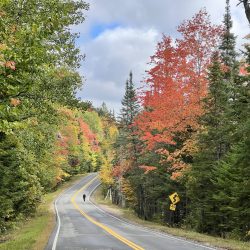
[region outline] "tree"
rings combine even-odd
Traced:
[[[250,4],[249,0],[239,0],[239,1],[238,5],[242,3],[243,3],[245,9],[245,13],[249,23],[250,23]]]
[[[128,173],[129,169],[136,167],[136,163],[138,154],[137,146],[138,142],[138,138],[136,134],[136,126],[134,125],[134,121],[139,112],[139,105],[134,87],[132,71],[131,73],[130,71],[129,78],[126,82],[125,89],[125,93],[121,103],[122,103],[121,113],[119,119],[119,134],[115,144],[116,156],[114,160],[114,166],[113,173],[116,180],[116,185],[114,188],[114,196],[113,201],[125,207],[125,202],[126,198],[122,192],[123,180],[124,180],[123,176]]]
[[[246,191],[241,192],[240,183],[244,186],[244,190],[249,184],[247,180],[248,176],[245,171],[248,171],[247,158],[246,156],[248,141],[247,129],[249,108],[247,98],[248,76],[243,77],[239,75],[239,64],[236,58],[237,54],[235,51],[235,38],[231,31],[232,26],[229,2],[228,0],[226,2],[226,13],[224,17],[224,23],[225,27],[220,48],[220,52],[214,56],[213,63],[209,71],[209,79],[208,96],[203,100],[205,113],[200,120],[203,129],[200,132],[198,139],[199,150],[194,159],[187,183],[188,195],[190,202],[190,223],[199,231],[217,234],[223,237],[227,236],[244,238],[249,227],[249,223],[242,217],[238,215],[243,213],[249,217],[249,211],[246,207],[250,204],[240,199],[250,194]]]
[[[75,97],[75,92],[83,81],[76,71],[82,57],[75,45],[76,34],[70,32],[70,27],[84,21],[84,11],[88,9],[88,5],[83,1],[58,1],[41,0],[21,1],[14,1],[0,1],[0,8],[0,141],[0,148],[1,154],[0,167],[1,177],[0,196],[3,197],[3,206],[1,212],[1,228],[9,226],[15,219],[28,215],[35,210],[43,192],[55,187],[55,181],[59,171],[52,161],[57,130],[56,126],[60,121],[57,111],[58,105],[74,105],[78,103]]]
[[[187,183],[188,191],[188,196],[190,200],[190,216],[193,227],[197,230],[201,232],[218,233],[219,227],[216,227],[216,224],[219,224],[220,220],[225,220],[223,215],[215,220],[214,214],[217,208],[217,204],[212,202],[212,197],[216,190],[212,180],[215,168],[217,167],[216,161],[218,161],[225,155],[227,142],[227,133],[225,133],[226,119],[225,112],[229,112],[226,110],[228,98],[226,81],[225,83],[223,76],[222,66],[219,59],[218,54],[214,55],[213,63],[209,70],[209,89],[207,97],[204,100],[204,109],[206,112],[201,118],[201,124],[203,128],[199,134],[198,145],[198,152],[195,156],[190,172],[188,172],[189,180]]]
[[[226,219],[219,226],[222,231],[232,236],[245,240],[249,240],[249,234],[248,234],[250,227],[249,221],[250,213],[249,206],[250,206],[248,197],[250,196],[249,189],[249,160],[249,127],[249,112],[250,114],[249,105],[249,74],[250,70],[249,66],[250,60],[250,50],[249,45],[246,45],[246,50],[244,54],[246,64],[242,66],[244,74],[239,75],[235,80],[235,84],[237,88],[237,93],[236,98],[233,99],[234,105],[234,114],[237,114],[235,119],[234,115],[231,119],[234,125],[231,149],[223,160],[218,163],[218,167],[215,169],[214,174],[213,183],[219,192],[213,196],[214,201],[222,204],[219,209],[216,217],[222,217],[222,214]]]
[[[128,159],[126,160],[132,159],[132,161],[136,161],[136,156],[137,152],[136,145],[137,136],[135,132],[136,132],[136,128],[134,122],[134,121],[137,116],[139,112],[139,105],[138,101],[134,87],[132,71],[131,73],[130,71],[129,78],[126,82],[125,93],[121,103],[122,103],[122,105],[119,124],[119,135],[117,139],[117,148],[118,148],[123,152],[121,152],[117,154],[123,157],[121,158]]]
[[[141,139],[145,141],[149,149],[153,149],[158,144],[166,144],[170,146],[173,151],[165,150],[167,158],[170,152],[174,158],[177,155],[184,155],[175,153],[175,149],[179,150],[186,140],[191,141],[192,135],[199,127],[198,118],[204,113],[201,100],[206,96],[207,90],[207,68],[211,61],[211,57],[213,53],[218,46],[221,33],[221,28],[211,24],[207,13],[203,9],[190,20],[186,21],[178,27],[178,31],[183,37],[175,41],[175,45],[170,37],[163,36],[162,40],[158,45],[155,55],[151,57],[152,68],[148,72],[148,77],[146,81],[150,88],[142,93],[142,103],[144,110],[140,113],[136,122],[141,132]],[[177,172],[186,167],[185,160],[181,159],[176,162],[175,167]],[[190,156],[185,158],[191,158]]]
[[[34,106],[40,110],[49,106],[49,102],[57,101],[62,102],[70,102],[74,95],[76,88],[80,86],[81,80],[79,76],[74,70],[78,66],[82,57],[79,55],[79,51],[75,46],[75,38],[78,36],[69,32],[69,26],[84,21],[84,16],[82,10],[86,10],[89,6],[82,1],[36,1],[32,0],[27,2],[17,1],[3,1],[0,5],[2,18],[0,24],[1,30],[0,34],[1,44],[1,90],[0,95],[1,125],[0,129],[4,132],[16,124],[34,115]],[[19,109],[10,105],[10,100],[14,98],[19,101]]]
[[[121,103],[122,103],[122,105],[120,117],[120,122],[121,126],[127,127],[127,128],[133,124],[134,120],[137,115],[139,111],[139,106],[137,98],[135,88],[134,90],[133,75],[130,71],[129,78],[126,82],[125,93]]]
[[[226,71],[230,73],[235,65],[236,61],[237,54],[235,50],[236,40],[236,38],[232,32],[231,34],[232,25],[233,27],[230,11],[230,1],[228,0],[226,0],[226,9],[224,17],[224,22],[223,20],[224,26],[224,30],[220,47],[221,53],[221,57],[223,62],[230,70]]]

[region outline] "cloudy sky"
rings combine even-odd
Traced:
[[[149,61],[149,57],[154,54],[157,42],[160,41],[163,33],[175,37],[176,33],[176,27],[185,19],[189,19],[204,6],[211,16],[211,20],[216,24],[220,24],[223,18],[225,7],[225,0],[122,0],[86,0],[90,5],[90,9],[86,14],[86,22],[73,29],[80,33],[80,37],[77,42],[81,49],[82,53],[86,54],[86,58],[82,65],[80,72],[86,79],[83,89],[77,95],[83,100],[90,100],[94,106],[100,106],[104,100],[110,109],[114,109],[116,113],[119,113],[121,100],[124,94],[125,83],[129,73],[132,70],[136,87],[140,87]],[[238,37],[237,43],[238,49],[243,42],[242,38],[250,31],[244,11],[243,6],[236,7],[238,0],[231,0],[231,12],[234,24],[233,31]]]

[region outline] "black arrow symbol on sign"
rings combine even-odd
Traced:
[[[174,203],[178,202],[176,200],[178,196],[176,193],[173,197]]]

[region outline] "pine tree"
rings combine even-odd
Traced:
[[[127,127],[131,126],[134,121],[134,119],[139,112],[139,104],[136,96],[136,92],[134,86],[133,79],[133,75],[130,71],[129,78],[126,82],[125,89],[125,93],[121,103],[122,103],[122,105],[120,117],[120,123],[124,128]]]
[[[249,230],[249,166],[249,121],[249,81],[248,77],[240,77],[238,73],[239,69],[239,64],[237,61],[237,54],[235,50],[235,37],[230,31],[232,27],[232,23],[230,13],[229,0],[226,0],[226,13],[224,17],[225,30],[220,48],[221,54],[221,61],[218,57],[214,59],[209,75],[209,92],[207,97],[204,101],[204,107],[206,111],[201,120],[204,130],[199,137],[199,144],[200,150],[195,159],[190,175],[188,186],[189,196],[192,203],[191,221],[196,228],[200,231],[218,234],[225,238],[229,233],[232,236],[238,235],[243,238]]]
[[[121,112],[119,118],[119,135],[117,139],[115,147],[116,149],[116,161],[115,159],[116,164],[120,169],[120,175],[117,181],[117,187],[115,193],[117,194],[115,198],[118,202],[116,202],[125,207],[125,198],[121,191],[122,186],[123,176],[126,173],[136,165],[137,157],[137,149],[138,137],[135,132],[136,132],[136,127],[134,124],[134,120],[139,112],[139,104],[136,96],[136,92],[134,87],[132,71],[131,73],[130,71],[129,78],[126,82],[125,87],[125,93],[121,103],[122,105]]]
[[[231,150],[223,162],[222,160],[214,172],[214,184],[219,192],[213,197],[215,201],[220,204],[220,213],[218,213],[217,217],[223,215],[227,219],[218,226],[226,232],[230,232],[234,236],[239,237],[242,239],[249,239],[250,221],[250,164],[250,117],[250,107],[249,103],[250,97],[250,92],[249,88],[250,84],[250,77],[248,73],[244,76],[242,76],[237,79],[238,92],[237,97],[234,101],[235,103],[235,108],[237,115],[237,122],[235,122],[235,131],[233,135],[234,143]],[[246,62],[248,66],[250,63],[250,47],[246,45]],[[250,73],[250,68],[249,66],[245,69]]]
[[[230,0],[226,0],[226,11],[224,17],[224,22],[223,20],[224,26],[224,33],[222,37],[222,41],[220,47],[222,60],[227,67],[232,68],[234,67],[236,60],[237,54],[235,50],[236,40],[236,38],[232,32],[231,34],[231,30],[233,25],[231,16],[230,11]]]
[[[124,151],[123,157],[127,159],[131,159],[136,160],[136,153],[137,135],[135,134],[136,130],[136,126],[134,124],[134,120],[138,114],[139,112],[139,105],[134,86],[132,72],[131,73],[130,71],[129,78],[126,82],[125,89],[125,93],[121,103],[122,103],[122,105],[119,124],[120,124],[119,135],[117,143],[119,148],[121,145]]]
[[[238,121],[238,111],[236,105],[236,100],[239,95],[240,90],[241,86],[238,83],[239,67],[239,63],[237,60],[238,54],[235,49],[236,43],[236,38],[231,31],[233,25],[230,12],[230,1],[226,0],[226,9],[223,22],[225,27],[224,33],[222,37],[222,42],[220,47],[222,62],[225,67],[224,79],[227,83],[228,91],[228,106],[231,108],[227,115],[228,119],[227,123],[230,131],[231,137],[228,142],[228,151],[230,146],[233,142],[233,135],[235,132],[235,125]]]
[[[201,119],[201,123],[203,126],[203,130],[199,137],[199,152],[195,157],[191,172],[189,174],[189,182],[187,183],[188,191],[191,202],[191,221],[196,230],[203,232],[218,233],[215,225],[219,222],[214,220],[214,214],[217,210],[217,205],[211,202],[211,199],[215,190],[212,180],[213,178],[213,171],[216,167],[216,161],[220,160],[225,153],[226,136],[224,128],[225,124],[225,108],[227,100],[226,83],[223,78],[223,73],[221,69],[221,64],[218,57],[218,54],[214,54],[213,62],[209,72],[209,91],[207,96],[204,100],[204,108],[206,112]]]

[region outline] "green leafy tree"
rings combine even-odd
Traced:
[[[70,27],[84,21],[84,10],[88,10],[88,6],[83,0],[75,1],[71,0],[65,1],[34,0],[28,1],[14,0],[0,1],[0,149],[1,153],[0,168],[1,177],[0,194],[2,199],[0,220],[1,228],[6,228],[17,218],[28,215],[34,211],[41,198],[42,192],[55,186],[54,182],[57,172],[52,160],[58,123],[60,119],[57,113],[57,105],[78,105],[75,94],[82,81],[76,70],[82,57],[75,45],[76,34],[71,32]]]

